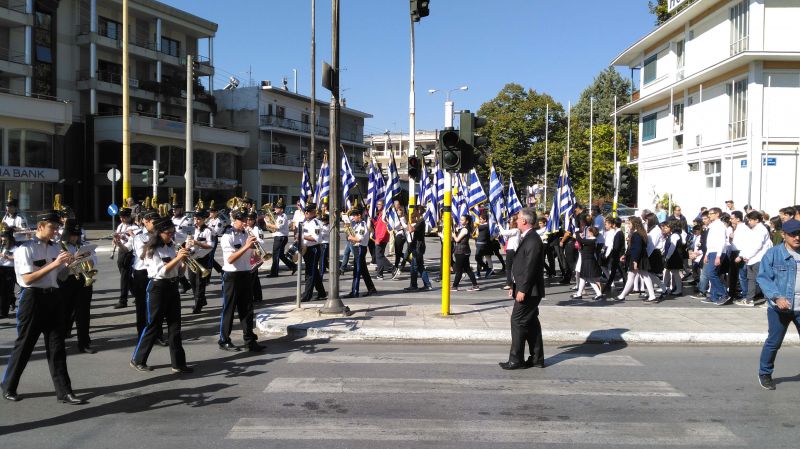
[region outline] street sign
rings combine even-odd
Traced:
[[[107,212],[109,216],[113,217],[117,215],[119,211],[119,207],[115,204],[110,204],[107,209]]]
[[[777,164],[777,159],[774,157],[764,157],[763,160],[762,165],[769,166],[776,166]]]
[[[742,168],[746,168],[748,163],[746,159],[740,161],[740,167]]]
[[[111,168],[107,173],[107,179],[112,182],[116,182],[120,180],[121,178],[121,173],[118,169],[114,168]]]

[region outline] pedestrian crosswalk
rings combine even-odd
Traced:
[[[712,447],[746,446],[746,442],[735,434],[722,422],[676,418],[669,422],[642,417],[638,420],[615,419],[615,410],[629,403],[663,405],[679,410],[688,395],[669,382],[651,378],[643,363],[631,356],[622,354],[565,352],[547,358],[549,368],[510,372],[496,369],[497,354],[430,351],[368,352],[339,348],[330,351],[292,353],[286,360],[286,370],[270,380],[261,393],[271,402],[309,405],[303,413],[282,411],[275,414],[239,418],[227,434],[230,440],[292,441],[300,447],[341,447],[331,441],[348,442],[346,447],[388,447],[417,443],[454,445],[458,447],[485,447],[513,443],[565,444],[592,447]],[[613,410],[597,415],[547,417],[547,409],[540,403],[563,404],[567,409],[589,405]],[[539,415],[534,419],[508,413],[509,403],[534,404]],[[314,414],[316,404],[340,404],[328,415]],[[461,409],[441,409],[443,416],[429,416],[440,411],[435,404],[460,404]],[[389,413],[371,413],[375,403],[388,407]],[[479,404],[479,410],[463,410],[464,404]],[[617,379],[620,369],[628,375]]]

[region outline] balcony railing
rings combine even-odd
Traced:
[[[0,0],[0,7],[6,8],[12,10],[22,13],[26,13],[26,0]]]
[[[268,164],[286,166],[302,167],[303,161],[302,156],[295,154],[289,154],[265,152],[261,152],[259,159],[259,164],[263,165]]]
[[[293,119],[286,118],[273,115],[260,115],[260,126],[268,126],[291,130],[306,133],[310,133],[311,124]],[[327,137],[329,134],[329,128],[318,124],[315,128],[316,134],[319,136]]]
[[[25,63],[25,53],[17,51],[2,47],[0,47],[0,60],[2,60],[14,63],[23,64]]]
[[[157,46],[156,42],[150,41],[146,39],[140,39],[134,34],[129,34],[129,45],[158,52]],[[102,27],[98,26],[97,35],[117,41],[117,47],[121,49],[122,33],[112,32],[107,29],[103,31]],[[90,24],[81,24],[76,27],[76,33],[79,35],[86,35],[90,34]],[[181,58],[185,58],[185,52],[182,50],[178,50],[177,55],[171,53],[162,47],[161,53]],[[201,64],[210,65],[210,62],[201,62]]]
[[[61,102],[62,103],[70,103],[73,101],[46,95],[34,93],[30,95],[26,95],[24,91],[16,90],[9,89],[0,87],[0,93],[19,96],[28,96],[32,98]]]

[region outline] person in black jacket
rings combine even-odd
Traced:
[[[523,208],[517,218],[517,225],[520,231],[520,242],[515,255],[515,262],[512,268],[514,286],[509,292],[509,296],[515,300],[514,306],[511,316],[511,331],[512,341],[508,361],[499,363],[501,368],[507,370],[535,367],[544,368],[544,358],[541,325],[538,318],[539,311],[538,306],[545,293],[544,284],[544,246],[540,237],[533,229],[536,225],[536,212],[531,208]],[[526,341],[531,355],[526,361],[523,360]]]
[[[605,262],[604,266],[608,268],[608,274],[606,283],[604,287],[604,292],[609,293],[618,275],[625,279],[625,274],[623,268],[620,263],[621,258],[625,251],[625,236],[621,229],[621,219],[615,218],[609,216],[605,220],[606,237],[604,254],[605,258]]]
[[[633,288],[634,282],[639,275],[640,269],[644,274],[649,268],[649,260],[646,254],[647,240],[647,233],[640,217],[631,217],[628,219],[629,229],[629,241],[627,253],[623,257],[627,267],[627,280],[623,290],[616,300],[622,301]]]

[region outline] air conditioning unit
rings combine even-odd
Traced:
[[[271,81],[267,80],[262,80],[261,82],[261,86],[262,88],[267,87],[271,87]]]
[[[699,134],[697,135],[696,136],[696,147],[700,147],[702,144],[702,136],[703,135]]]

